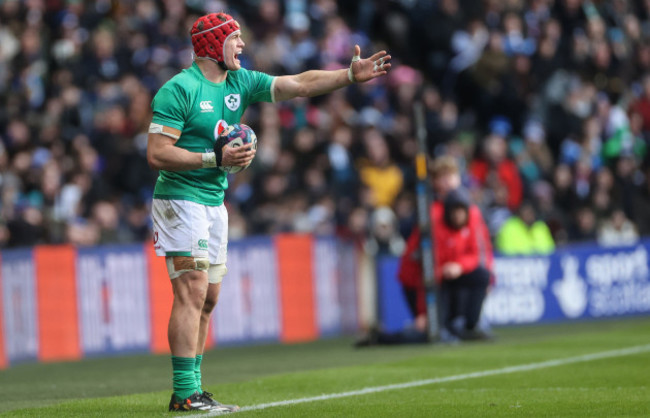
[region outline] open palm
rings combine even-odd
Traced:
[[[355,81],[358,82],[364,82],[385,75],[390,70],[391,66],[390,62],[391,56],[387,54],[387,52],[382,50],[372,55],[371,57],[359,60],[351,63],[351,71]],[[360,56],[361,52],[359,45],[355,45],[355,56]]]

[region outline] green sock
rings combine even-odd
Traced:
[[[173,386],[174,394],[181,400],[189,397],[197,390],[196,381],[194,373],[195,359],[193,358],[178,357],[171,355],[173,371]]]
[[[203,355],[196,355],[195,359],[194,368],[194,372],[196,383],[199,393],[202,393],[201,370],[200,368],[201,366]]]

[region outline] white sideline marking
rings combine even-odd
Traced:
[[[409,382],[364,388],[359,390],[327,394],[317,396],[286,400],[242,407],[239,412],[267,409],[268,408],[341,398],[409,388],[433,384],[443,383],[525,371],[529,371],[577,363],[650,352],[650,344],[620,349],[607,351],[560,359],[551,360],[501,368],[436,378],[426,379]],[[211,416],[220,415],[217,413],[190,415],[195,417],[204,416]]]

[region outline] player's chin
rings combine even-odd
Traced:
[[[241,61],[237,59],[234,59],[232,62],[227,64],[227,66],[228,70],[232,71],[236,71],[240,69],[241,67]]]

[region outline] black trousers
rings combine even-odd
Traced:
[[[443,280],[439,293],[439,318],[441,325],[454,333],[453,321],[457,318],[462,316],[465,320],[465,330],[471,330],[475,328],[479,320],[483,303],[485,299],[490,279],[490,273],[485,267],[478,267],[478,268],[453,280]]]
[[[469,330],[474,329],[479,320],[482,307],[486,294],[490,279],[490,273],[485,267],[478,267],[478,268],[453,280],[443,280],[439,290],[438,311],[440,325],[453,332],[453,323],[456,318],[461,317],[465,318],[465,328]],[[404,288],[404,293],[412,313],[415,316],[417,312],[417,290],[408,288]]]

